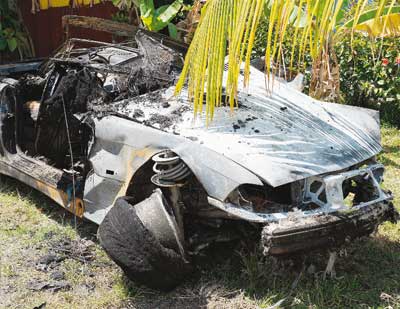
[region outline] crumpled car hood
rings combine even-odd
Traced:
[[[248,89],[241,89],[239,96],[239,107],[233,113],[228,106],[216,109],[213,121],[207,126],[204,116],[194,117],[191,105],[185,92],[175,99],[172,95],[173,89],[161,92],[158,97],[143,96],[128,102],[119,103],[115,110],[149,126],[183,136],[229,158],[257,175],[264,181],[274,187],[312,176],[344,169],[370,158],[381,151],[379,113],[371,110],[355,107],[318,101],[294,89],[285,83],[275,80],[272,94],[267,94],[264,74],[252,67],[250,77],[250,85]],[[208,158],[199,158],[200,161]]]

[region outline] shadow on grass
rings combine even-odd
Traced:
[[[23,183],[4,175],[0,175],[1,179],[0,178],[1,193],[9,195],[15,195],[19,198],[26,200],[37,208],[49,218],[63,226],[68,226],[76,230],[80,237],[96,241],[97,225],[84,219],[76,218],[69,212],[42,193],[28,186]]]
[[[392,167],[396,169],[398,169],[400,168],[400,164],[389,158],[388,158],[387,154],[389,154],[393,155],[397,157],[398,155],[400,158],[400,147],[398,146],[385,146],[384,148],[384,152],[379,155],[379,161],[387,167]]]

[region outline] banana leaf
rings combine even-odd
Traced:
[[[369,20],[359,24],[354,27],[354,30],[368,33],[370,36],[377,37],[396,36],[400,36],[400,13],[394,13],[396,14],[391,14],[386,17],[380,17],[378,20],[374,19]]]

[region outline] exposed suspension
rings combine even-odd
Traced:
[[[185,179],[190,175],[191,171],[183,161],[176,154],[169,150],[166,150],[154,156],[152,159],[155,163],[152,170],[156,173],[152,176],[151,181],[156,185],[160,187],[177,187],[185,185]]]
[[[191,173],[190,169],[187,166],[176,154],[169,150],[165,150],[151,158],[156,163],[152,166],[155,173],[151,179],[152,183],[160,187],[168,188],[170,192],[170,199],[173,210],[182,238],[184,238],[184,232],[183,213],[184,205],[181,197],[180,188],[186,183],[186,179]]]

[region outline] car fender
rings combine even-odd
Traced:
[[[92,165],[93,171],[87,178],[85,186],[85,216],[96,223],[100,223],[117,198],[125,195],[131,180],[137,171],[156,154],[164,150],[168,149],[176,153],[189,168],[203,186],[209,196],[224,201],[232,191],[242,184],[262,185],[261,180],[254,174],[221,154],[195,143],[188,139],[161,131],[130,120],[114,116],[108,116],[103,118],[94,120],[95,126],[95,141],[89,155],[89,159]]]

